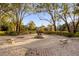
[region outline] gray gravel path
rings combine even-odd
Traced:
[[[33,42],[29,44],[26,44],[13,47],[3,48],[2,50],[0,47],[0,55],[3,56],[22,56],[26,55],[29,56],[79,56],[79,40],[70,40],[73,38],[62,37],[64,36],[50,35],[44,35],[45,37],[45,39],[41,39],[37,41]],[[31,38],[36,35],[23,35],[18,37],[23,37],[25,38],[16,39],[17,42],[26,40]],[[60,39],[61,41],[63,39],[67,39],[69,42],[66,44],[61,45],[60,43]],[[0,35],[0,40],[2,40],[4,38],[8,38],[10,37],[4,36],[5,37],[1,36]],[[14,38],[16,38],[15,35]]]

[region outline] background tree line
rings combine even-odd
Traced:
[[[50,28],[49,30],[53,29],[53,31],[60,31],[61,29],[65,30],[63,29],[66,28],[66,31],[74,33],[78,32],[79,22],[79,4],[77,3],[78,4],[72,3],[67,4],[69,3],[27,3],[29,4],[23,3],[12,3],[14,4],[10,3],[7,3],[3,4],[5,3],[0,3],[0,30],[4,30],[2,31],[6,30],[10,32],[15,31],[18,35],[21,31],[22,33],[22,30],[26,31],[26,29],[27,31],[26,26],[24,26],[22,22],[25,16],[26,17],[32,14],[33,14],[37,15],[40,20],[44,20],[49,22],[51,24],[47,27]],[[31,30],[36,30],[37,27],[36,26],[33,21],[31,21],[28,26],[30,27],[28,28],[31,32]],[[43,17],[40,13],[47,13],[50,17],[50,19],[45,18],[46,16]],[[63,23],[61,26],[58,24],[56,23],[62,23],[63,21],[65,26],[63,28]],[[44,28],[44,26],[42,26],[40,27],[43,32],[45,30],[43,29],[48,30]]]

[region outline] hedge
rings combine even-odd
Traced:
[[[64,36],[69,37],[79,37],[79,32],[75,33],[71,33],[66,31],[46,31],[45,34],[52,34]]]

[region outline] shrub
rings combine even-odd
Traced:
[[[47,34],[54,34],[64,36],[69,37],[73,37],[74,35],[74,33],[65,32],[57,31],[48,31],[44,33]]]
[[[45,34],[56,34],[56,32],[52,31],[46,31]]]
[[[67,37],[74,37],[74,33],[68,33],[70,32],[67,33],[63,32],[63,35]]]
[[[16,36],[18,34],[14,31],[10,32],[6,32],[7,35]]]
[[[33,34],[37,32],[35,31],[28,31],[29,34]]]
[[[76,32],[74,36],[77,37],[79,37],[79,32]]]
[[[29,34],[29,32],[28,31],[24,31],[24,32],[19,33],[23,35],[25,34]]]
[[[39,31],[40,33],[44,33],[46,31],[44,29],[40,29]]]
[[[7,33],[5,31],[0,31],[0,36],[3,36]]]

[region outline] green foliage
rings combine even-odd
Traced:
[[[19,33],[23,35],[26,34],[35,34],[37,32],[35,31],[29,30],[27,31],[26,29],[26,31]]]
[[[0,28],[2,28],[0,30],[3,31],[7,31],[8,30],[8,26],[4,25],[3,24]]]
[[[74,37],[74,33],[72,33],[66,32],[68,33],[64,32],[61,34],[67,37]]]
[[[50,25],[50,23],[47,27],[48,32],[49,31],[53,31],[54,29],[53,30],[53,25]]]
[[[56,31],[49,31],[45,33],[48,34],[52,34],[64,36],[69,37],[74,37],[74,33],[64,32],[58,31],[54,32]]]
[[[37,32],[35,31],[29,31],[28,30],[29,34],[33,34]]]
[[[0,31],[0,36],[3,36],[7,33],[5,31]]]
[[[74,5],[76,6],[73,12],[73,14],[74,14],[79,16],[79,8],[78,4]]]
[[[41,26],[39,29],[40,34],[41,33],[44,33],[45,31],[45,26]]]
[[[62,4],[63,10],[62,12],[65,16],[68,12],[68,4],[64,3]]]
[[[79,37],[79,32],[76,32],[74,36],[77,37]]]
[[[66,24],[62,24],[64,25],[59,25],[57,29],[60,31],[67,31]]]
[[[72,25],[74,29],[77,29],[78,26],[76,27],[76,25],[75,22],[78,22],[78,19],[75,19],[78,18],[78,15],[79,15],[79,4],[77,4],[77,7],[76,4],[67,4],[67,3],[63,3],[63,4],[56,4],[56,3],[34,4],[35,5],[35,9],[33,9],[34,6],[33,7],[30,4],[23,4],[23,3],[20,4],[19,3],[14,3],[13,5],[12,3],[7,3],[7,4],[6,3],[5,4],[3,3],[2,4],[0,3],[0,11],[1,13],[0,13],[0,28],[2,26],[1,30],[3,31],[4,28],[8,28],[8,30],[5,31],[8,31],[8,33],[7,34],[16,35],[16,32],[18,32],[18,33],[21,32],[21,33],[35,33],[36,26],[35,23],[32,21],[29,23],[28,28],[29,31],[26,31],[25,28],[22,26],[22,22],[24,17],[26,16],[26,14],[28,15],[28,13],[30,13],[36,11],[37,13],[40,13],[45,11],[46,13],[48,13],[51,17],[50,17],[51,19],[48,20],[48,19],[44,19],[45,20],[51,23],[51,24],[54,25],[54,29],[56,27],[55,25],[56,25],[57,20],[59,20],[60,19],[64,21],[66,25],[62,25],[62,26],[61,25],[59,29],[60,31],[65,31],[66,29],[68,29],[68,26],[70,29],[73,29],[69,27],[70,24],[69,24],[68,20],[69,21],[68,18],[70,18],[72,22],[74,22],[73,25]],[[64,35],[64,36],[69,36],[70,37],[70,36],[73,36],[73,33],[62,32],[61,33],[57,31],[57,32],[52,32],[52,26],[49,26],[50,28],[49,32],[47,33],[52,34],[52,33],[55,34],[56,33],[57,35]],[[40,27],[40,32],[44,33],[45,32],[45,27],[42,26],[42,27]],[[74,34],[74,36],[78,36],[78,33]],[[30,6],[33,8],[29,9],[30,8]],[[36,6],[39,5],[39,7]],[[31,11],[33,9],[34,11]],[[40,12],[37,12],[37,11],[40,11]],[[59,7],[61,5],[61,7]],[[72,7],[71,5],[73,5]],[[30,10],[31,12],[29,12]],[[41,19],[43,19],[42,17]],[[69,32],[71,32],[71,30]],[[15,32],[15,31],[17,31]],[[72,10],[71,10],[72,9]],[[42,15],[41,15],[42,16]],[[72,21],[73,20],[73,21]],[[68,25],[67,25],[68,24]],[[74,32],[74,31],[73,31]],[[77,32],[77,31],[76,31]]]
[[[34,22],[33,21],[29,21],[31,22],[28,24],[28,29],[31,30],[35,30],[36,28],[36,26]]]
[[[14,32],[10,32],[8,31],[7,30],[6,35],[14,36],[19,35],[17,33],[13,31]]]

